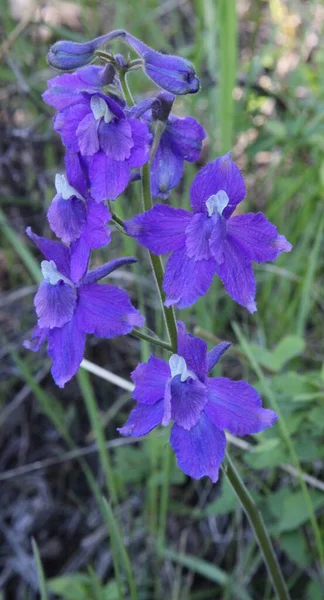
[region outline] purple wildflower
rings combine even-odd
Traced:
[[[127,293],[117,287],[106,284],[100,286],[97,282],[122,265],[137,262],[134,258],[122,258],[111,261],[98,269],[80,274],[80,270],[73,260],[73,251],[59,242],[50,241],[36,235],[28,228],[27,234],[37,246],[46,259],[41,264],[44,280],[40,285],[34,300],[38,321],[30,341],[25,342],[25,347],[37,352],[44,340],[48,340],[48,353],[52,361],[52,374],[57,386],[62,387],[76,374],[83,357],[86,334],[93,334],[99,337],[109,338],[130,333],[135,326],[142,327],[144,319],[131,303]]]
[[[138,437],[143,436],[159,425],[168,425],[172,419],[174,423],[171,432],[170,442],[176,455],[179,467],[188,475],[196,479],[207,476],[215,483],[218,478],[218,470],[224,457],[226,442],[225,429],[236,435],[245,435],[258,433],[273,425],[278,418],[274,411],[262,408],[262,402],[256,390],[244,381],[232,381],[224,377],[208,378],[208,374],[231,344],[223,342],[207,353],[207,346],[204,341],[187,333],[183,323],[178,321],[178,353],[171,356],[168,363],[152,355],[147,363],[139,364],[132,375],[135,386],[133,396],[137,403],[125,425],[119,430],[122,435]]]
[[[112,64],[105,67],[91,65],[80,69],[74,73],[67,73],[53,78],[48,81],[48,89],[43,93],[42,97],[45,102],[59,111],[78,103],[80,100],[80,93],[85,92],[93,93],[96,92],[101,92],[103,86],[110,82],[111,76],[111,71]]]
[[[125,190],[131,178],[131,169],[140,167],[148,161],[151,137],[146,124],[134,118],[127,118],[120,103],[100,92],[95,93],[83,92],[71,95],[71,103],[66,105],[56,116],[54,122],[54,129],[61,133],[63,142],[68,150],[81,155],[88,170],[89,179],[91,183],[91,196],[98,202],[108,199],[113,200]],[[61,77],[69,77],[68,73]]]
[[[89,197],[85,197],[77,190],[69,184],[65,176],[57,174],[55,180],[55,184],[57,192],[49,208],[47,216],[51,229],[64,243],[71,244],[71,258],[81,277],[88,264],[91,249],[100,248],[108,244],[111,239],[110,231],[106,224],[112,217],[107,207],[103,203],[99,204]]]
[[[134,50],[143,60],[143,67],[148,77],[162,88],[174,94],[179,95],[198,92],[200,87],[199,80],[196,76],[195,68],[189,61],[181,57],[167,54],[162,54],[152,49],[141,41],[124,30],[115,30],[111,32],[85,43],[78,43],[66,41],[59,41],[52,46],[48,54],[48,61],[50,65],[62,70],[72,70],[89,63],[94,59],[96,50],[113,39],[120,38]]]
[[[252,266],[252,261],[261,263],[274,260],[283,252],[289,252],[292,246],[284,236],[278,234],[277,229],[261,212],[231,216],[237,205],[244,199],[246,191],[243,178],[237,166],[232,161],[229,153],[204,166],[195,178],[191,186],[190,197],[193,214],[186,210],[159,205],[125,223],[126,231],[155,254],[172,253],[167,263],[163,285],[166,296],[166,306],[175,305],[179,308],[187,308],[208,291],[215,273],[219,276],[228,292],[236,302],[245,307],[252,313],[257,310],[255,300],[256,286]]]
[[[152,195],[167,199],[171,190],[178,184],[183,174],[183,167],[184,161],[193,162],[199,159],[202,147],[202,142],[206,135],[204,128],[192,117],[188,117],[180,118],[174,115],[170,114],[174,97],[166,92],[163,92],[157,95],[156,101],[152,106],[152,119],[149,120],[153,133],[156,127],[160,126],[163,132],[161,136],[151,164],[151,191]]]

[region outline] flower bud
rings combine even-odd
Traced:
[[[106,42],[108,36],[109,40],[109,33],[108,35],[104,35],[84,43],[80,43],[64,40],[56,42],[50,49],[48,53],[47,58],[49,65],[59,70],[68,71],[76,69],[86,65],[93,61],[95,57],[95,51]]]
[[[166,122],[169,116],[172,109],[173,103],[175,99],[174,95],[167,92],[160,92],[156,97],[156,98],[152,105],[152,115],[153,121],[159,121]]]
[[[192,63],[185,59],[177,56],[159,53],[126,32],[120,32],[119,36],[124,38],[124,41],[130,45],[140,56],[144,62],[144,69],[147,75],[158,85],[170,93],[177,95],[181,95],[198,92],[200,85],[199,80],[196,76],[195,68]]]

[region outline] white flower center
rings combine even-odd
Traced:
[[[54,261],[52,260],[49,261],[45,260],[41,262],[41,269],[44,280],[52,285],[56,285],[60,281],[62,280],[70,286],[75,287],[71,280],[59,272]]]
[[[171,376],[172,378],[178,375],[182,376],[181,377],[181,382],[185,382],[189,377],[193,379],[197,379],[196,375],[191,370],[187,368],[187,365],[185,359],[177,354],[173,354],[169,360],[169,364],[171,372]]]
[[[95,95],[91,97],[90,103],[91,109],[96,120],[103,118],[105,123],[109,123],[114,117],[113,113],[109,109],[108,105],[102,97]]]
[[[229,198],[227,194],[224,190],[220,190],[214,195],[210,196],[206,202],[206,205],[209,217],[213,216],[217,211],[222,216],[223,211],[229,203]]]
[[[55,185],[57,193],[61,195],[64,200],[67,200],[73,196],[75,196],[80,199],[84,201],[84,199],[82,195],[77,192],[68,182],[64,174],[56,174],[55,179]]]

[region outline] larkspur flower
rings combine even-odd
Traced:
[[[223,342],[209,352],[204,341],[187,333],[183,323],[178,321],[178,353],[172,355],[168,363],[152,355],[147,363],[139,364],[131,376],[135,385],[133,397],[138,403],[132,411],[126,424],[119,430],[122,435],[138,437],[143,436],[159,425],[168,425],[172,420],[174,423],[171,432],[170,441],[180,468],[188,475],[196,479],[206,476],[210,477],[213,482],[217,481],[219,468],[224,456],[226,444],[225,430],[239,436],[258,433],[273,425],[278,418],[274,411],[262,408],[262,402],[256,390],[244,381],[232,381],[224,377],[209,378],[208,374],[231,344]]]
[[[134,327],[142,327],[144,319],[131,303],[126,292],[109,284],[98,284],[97,282],[119,267],[136,262],[134,258],[122,258],[113,260],[94,270],[80,274],[78,265],[73,262],[73,251],[59,242],[51,241],[36,235],[28,228],[27,234],[46,258],[41,264],[44,280],[40,285],[34,300],[38,322],[29,341],[25,342],[25,347],[37,352],[44,340],[48,340],[48,353],[52,361],[52,374],[57,386],[62,387],[76,374],[83,357],[86,334],[93,334],[98,337],[110,338],[130,333]]]
[[[45,102],[59,111],[64,109],[74,104],[78,104],[80,100],[80,93],[85,92],[93,93],[102,91],[102,87],[113,81],[115,70],[114,72],[113,65],[109,64],[103,67],[92,65],[82,68],[73,73],[67,73],[54,77],[48,81],[48,89],[41,95]]]
[[[148,211],[125,223],[126,231],[155,254],[172,253],[167,262],[163,286],[166,296],[165,305],[185,308],[191,305],[208,291],[215,273],[219,276],[227,291],[236,302],[245,307],[252,313],[257,310],[255,300],[256,286],[252,266],[252,261],[261,263],[274,260],[283,252],[289,252],[292,246],[284,236],[278,234],[277,229],[261,212],[231,216],[237,205],[244,199],[246,191],[243,178],[237,166],[232,161],[229,153],[202,168],[191,184],[190,197],[193,212],[158,204]]]
[[[71,186],[65,176],[57,174],[55,180],[55,184],[57,193],[54,197],[47,214],[48,220],[52,231],[65,243],[71,245],[71,257],[76,269],[81,277],[88,264],[91,249],[100,248],[109,244],[111,237],[109,229],[106,225],[111,218],[111,214],[105,205],[96,203],[90,196],[83,191],[84,197],[78,190]]]
[[[65,41],[56,42],[50,49],[47,57],[50,65],[61,70],[72,70],[87,64],[94,59],[96,50],[110,41],[114,39],[119,38],[127,44],[140,56],[143,61],[143,67],[148,77],[162,88],[174,94],[179,95],[198,92],[200,85],[193,64],[181,57],[167,54],[162,54],[154,50],[135,37],[124,30],[115,30],[85,43],[80,43]]]
[[[193,162],[199,159],[202,147],[202,141],[206,138],[206,133],[204,129],[194,118],[189,116],[181,118],[170,113],[175,96],[165,92],[161,92],[152,106],[152,118],[147,118],[153,132],[158,125],[163,129],[152,161],[150,170],[151,192],[153,196],[167,199],[171,190],[178,184],[183,174],[184,161]]]
[[[64,144],[70,152],[80,153],[87,168],[91,188],[90,192],[95,201],[113,200],[124,191],[131,179],[131,169],[140,167],[149,160],[149,156],[151,137],[147,125],[139,120],[127,117],[120,103],[110,97],[98,92],[94,93],[82,92],[71,96],[72,103],[59,111],[54,120],[54,129],[60,133]]]

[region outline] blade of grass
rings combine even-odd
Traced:
[[[301,299],[299,309],[299,313],[297,318],[296,331],[298,335],[303,336],[305,332],[305,328],[308,315],[311,309],[313,303],[312,294],[312,290],[317,269],[323,235],[324,223],[324,218],[322,215],[318,228],[313,248],[307,262],[307,268],[303,283]]]
[[[107,490],[109,493],[112,503],[116,504],[118,500],[117,495],[116,487],[114,479],[113,472],[108,450],[106,445],[102,422],[98,409],[95,396],[93,390],[88,373],[84,370],[80,370],[77,375],[78,382],[89,418],[95,439],[96,440],[99,452],[100,460],[105,477]]]
[[[101,511],[109,530],[111,541],[118,550],[121,562],[125,570],[127,577],[130,593],[132,600],[137,600],[137,594],[134,576],[131,564],[122,536],[119,526],[110,505],[105,498],[101,497],[101,501],[100,505]]]
[[[34,538],[32,538],[32,547],[35,560],[38,577],[39,582],[39,586],[40,596],[41,600],[48,600],[47,586],[46,583],[44,571],[43,569],[39,551],[37,544]]]
[[[231,149],[233,141],[234,119],[234,105],[233,90],[235,85],[237,62],[237,28],[236,5],[236,0],[219,0],[217,4],[218,12],[218,36],[219,58],[219,112],[221,153],[223,154],[227,152]]]
[[[12,246],[17,255],[18,255],[25,266],[27,270],[35,281],[38,282],[42,281],[41,271],[38,262],[34,258],[27,246],[21,241],[19,237],[9,224],[6,217],[4,213],[0,207],[0,227],[4,235]]]
[[[222,587],[231,586],[233,594],[233,596],[241,600],[251,600],[251,596],[243,589],[237,586],[233,583],[234,579],[224,571],[215,565],[189,554],[179,553],[174,550],[168,548],[163,551],[163,554],[166,559],[182,565],[191,571],[200,575],[216,583]]]

